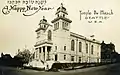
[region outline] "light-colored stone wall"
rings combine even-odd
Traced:
[[[51,25],[45,30],[41,30],[36,33],[40,33],[39,32],[41,33],[37,36],[37,40],[36,44],[39,44],[34,48],[38,48],[36,51],[36,55],[34,56],[38,56],[35,58],[38,59],[43,60],[43,48],[40,54],[39,52],[39,47],[40,47],[44,48],[42,47],[50,46],[51,48],[50,54],[50,58],[51,60],[55,60],[55,55],[59,56],[57,57],[57,61],[62,62],[79,62],[79,58],[81,57],[81,62],[98,62],[98,59],[100,63],[100,54],[101,56],[100,52],[101,54],[100,43],[98,41],[90,39],[87,38],[78,34],[74,33],[71,32],[70,29],[71,22],[68,19],[70,18],[66,17],[68,15],[64,15],[66,16],[61,18],[65,18],[63,19],[57,19],[59,18],[58,16],[51,27]],[[50,42],[48,39],[48,31],[51,30],[52,32],[52,39]],[[74,40],[75,44],[74,51],[71,50],[71,40]],[[82,50],[83,51],[79,52],[79,42],[83,43],[82,44]],[[67,25],[64,30],[63,26],[63,22],[67,23],[66,26],[68,23],[68,27]],[[86,44],[88,44],[88,53],[86,53]],[[93,44],[93,54],[91,54],[91,47]],[[54,29],[55,27],[53,26],[57,23],[58,25],[56,29]],[[74,61],[71,61],[71,56],[74,56]],[[57,13],[60,15],[61,15],[65,14],[62,12]],[[64,55],[66,55],[66,60],[64,60]],[[40,44],[44,42],[48,42],[49,43]],[[64,50],[64,46],[66,46],[66,50]],[[45,52],[47,52],[47,48],[45,48]],[[47,54],[48,53],[45,53],[45,58]],[[42,26],[44,26],[43,24]],[[57,50],[56,48],[57,46]],[[51,43],[53,44],[50,44]],[[45,60],[46,62],[46,59]]]
[[[51,46],[50,59],[55,60],[55,54],[59,55],[58,56],[58,61],[63,62],[72,62],[71,60],[71,56],[74,56],[74,62],[79,62],[79,57],[81,57],[81,62],[98,62],[98,59],[100,63],[100,55],[101,51],[100,48],[100,44],[89,41],[87,39],[85,40],[86,39],[81,39],[74,36],[72,36],[70,35],[70,31],[66,31],[62,29],[61,24],[59,29],[54,31],[55,30],[52,30],[54,28],[47,28],[49,29],[45,31],[47,32],[45,32],[40,35],[40,39],[36,42],[41,41],[47,39],[47,37],[48,33],[47,35],[48,30],[50,30],[52,31],[52,41],[50,41],[54,44],[52,45],[45,44],[35,47],[37,48],[45,46]],[[36,52],[37,55],[34,55],[38,57],[35,59],[42,59],[43,57],[43,52],[39,53],[38,49],[39,50],[38,48],[36,51]],[[75,47],[74,51],[71,51],[71,40],[74,40],[75,42]],[[82,44],[82,50],[83,51],[79,52],[79,42],[83,43]],[[91,54],[91,48],[92,44],[94,49],[93,54]],[[88,53],[86,53],[86,42],[88,45]],[[66,55],[66,60],[64,60],[64,55]],[[57,50],[55,50],[55,46],[57,46]],[[66,46],[66,50],[64,50],[64,46]]]
[[[81,62],[98,62],[98,59],[100,63],[100,50],[101,52],[100,48],[100,44],[95,43],[85,40],[81,39],[77,39],[77,38],[71,36],[69,40],[66,41],[67,40],[63,39],[65,41],[63,43],[56,45],[57,47],[58,45],[58,49],[59,48],[57,52],[58,54],[58,61],[62,61],[60,62],[64,61],[68,61],[71,62],[71,56],[74,56],[74,60],[75,62],[79,62],[79,57],[81,57]],[[74,51],[71,51],[71,40],[74,40],[75,42],[75,47]],[[79,52],[79,42],[83,43],[82,44],[82,52]],[[63,48],[65,43],[67,43],[67,41],[69,41],[69,44],[66,45],[67,50],[65,52]],[[86,53],[86,42],[88,45],[88,53]],[[91,47],[93,44],[93,54],[91,54]],[[66,55],[66,60],[64,60],[64,55]]]

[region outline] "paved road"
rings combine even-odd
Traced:
[[[21,70],[13,68],[4,67],[0,67],[0,75],[120,75],[120,64],[112,64],[114,65],[110,65],[104,66],[96,67],[84,69],[75,70],[69,71],[65,72],[67,71],[55,72],[45,72],[41,71],[27,70]]]

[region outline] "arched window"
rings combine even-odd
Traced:
[[[62,22],[62,26],[64,29],[65,25],[64,22]]]
[[[46,28],[46,25],[44,25],[44,28]]]
[[[74,51],[74,44],[75,44],[73,39],[71,42],[71,50]]]
[[[39,47],[39,53],[41,53],[41,47]]]
[[[58,16],[59,18],[59,13]]]
[[[93,44],[91,47],[91,54],[93,54]]]
[[[52,33],[50,29],[48,32],[48,40],[52,40]]]
[[[66,46],[64,46],[64,51],[66,51]]]
[[[58,21],[57,28],[59,28],[59,23]]]
[[[56,24],[54,24],[54,29],[56,29]]]
[[[82,44],[83,43],[79,42],[79,52],[83,51],[82,50]]]
[[[65,17],[65,14],[63,14],[63,17]]]
[[[86,44],[86,53],[88,53],[88,44]]]
[[[67,25],[68,27],[68,22]]]

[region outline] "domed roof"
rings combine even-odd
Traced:
[[[66,8],[64,6],[63,8],[63,3],[61,3],[61,5],[57,10],[57,11],[60,10],[65,10],[66,12]]]
[[[61,3],[61,5],[57,10],[56,14],[60,12],[62,12],[66,14],[68,14],[65,7],[63,7],[63,3]]]
[[[43,16],[43,19],[41,19],[39,24],[37,25],[41,26],[36,30],[36,32],[40,30],[45,30],[50,26],[51,26],[47,21],[45,18],[45,16]]]
[[[42,20],[40,20],[40,23],[44,23],[48,21],[44,18],[46,17],[44,15]]]

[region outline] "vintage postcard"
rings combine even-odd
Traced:
[[[0,75],[23,75],[54,74],[58,74],[85,75],[101,75],[99,74],[106,75],[120,75],[120,40],[119,41],[120,33],[119,35],[120,29],[120,23],[119,19],[120,15],[119,5],[120,1],[118,0],[1,0],[0,3],[0,51],[1,55],[0,60]]]

